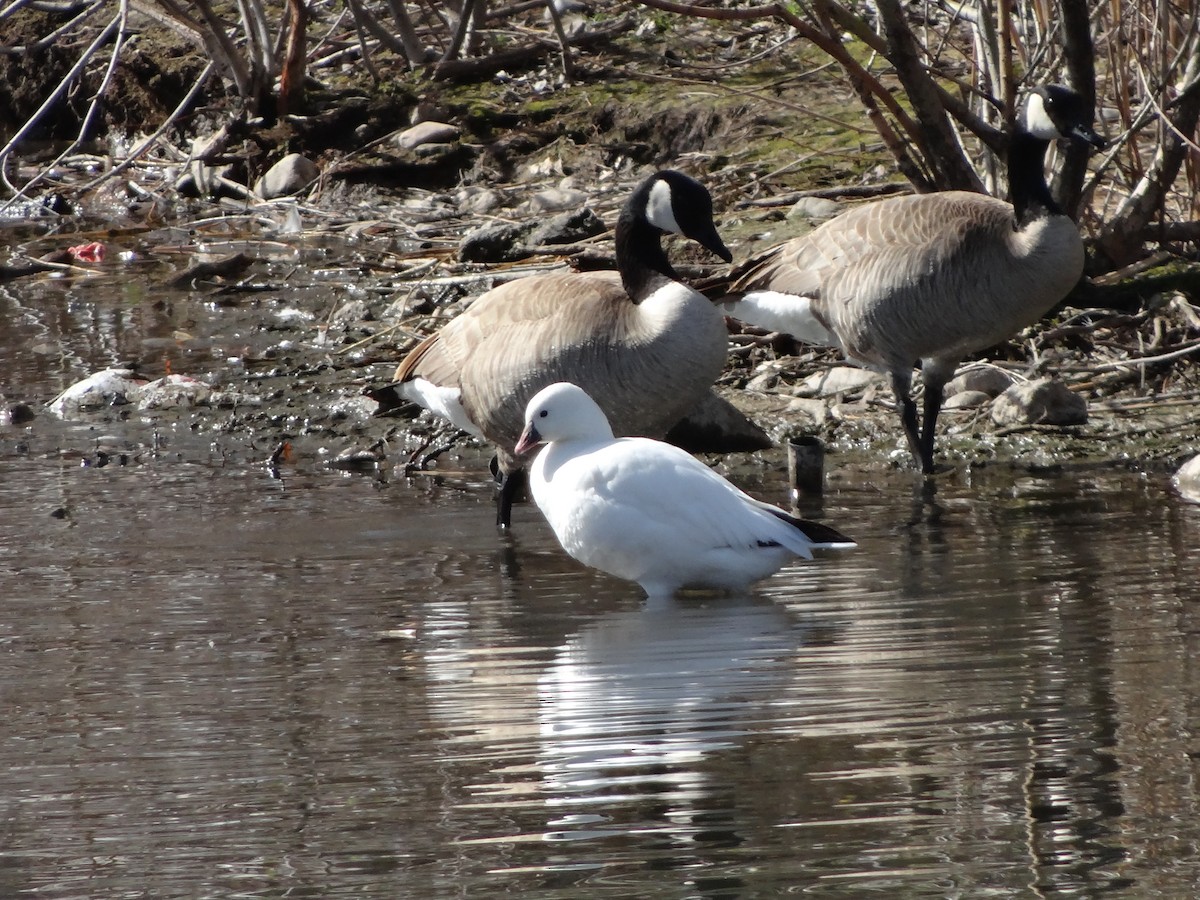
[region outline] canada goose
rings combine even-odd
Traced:
[[[580,562],[621,578],[638,582],[650,596],[668,595],[685,586],[739,590],[771,574],[796,557],[811,558],[813,547],[844,548],[855,544],[829,527],[796,519],[781,510],[749,496],[691,455],[674,445],[642,437],[616,438],[603,410],[580,386],[559,382],[540,390],[529,402],[516,454],[524,454],[545,443],[529,469],[530,492],[566,552]]]
[[[396,370],[395,384],[372,395],[384,403],[388,391],[417,403],[464,430],[495,443],[502,477],[497,520],[503,528],[509,525],[519,463],[511,452],[522,430],[525,405],[542,386],[569,379],[585,386],[605,409],[619,434],[662,436],[705,396],[722,371],[729,343],[723,316],[704,296],[679,282],[660,244],[663,232],[687,236],[728,262],[733,259],[713,224],[711,195],[699,182],[678,172],[663,169],[641,182],[622,209],[614,230],[618,272],[552,273],[527,277],[498,286],[477,298],[463,313],[411,351]]]
[[[932,473],[936,422],[944,397],[944,387],[965,355],[995,345],[1035,321],[1065,297],[1083,275],[1084,249],[1077,226],[1052,198],[1044,176],[1044,157],[1050,141],[1064,138],[1102,148],[1106,143],[1091,129],[1092,113],[1079,94],[1059,84],[1037,87],[1029,95],[1010,140],[1007,160],[1012,204],[982,194],[954,191],[883,199],[854,208],[801,237],[780,244],[736,267],[725,279],[704,289],[732,315],[746,322],[784,332],[811,343],[837,347],[854,363],[890,374],[908,444],[923,473]],[[919,362],[924,389],[924,415],[921,431],[911,393],[912,370]]]

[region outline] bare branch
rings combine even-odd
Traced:
[[[0,150],[0,170],[6,166],[8,158],[16,146],[30,134],[48,110],[58,103],[70,87],[79,77],[101,47],[110,41],[123,23],[123,18],[120,14],[111,20],[84,51],[76,62],[34,114]],[[14,197],[0,207],[0,211],[6,208],[18,198]]]
[[[897,74],[912,104],[929,150],[930,162],[936,162],[935,183],[939,189],[963,189],[983,192],[983,186],[977,174],[967,161],[958,137],[951,126],[939,93],[921,59],[921,52],[907,23],[899,0],[878,0],[878,7],[884,24],[890,52],[889,57],[897,69]]]

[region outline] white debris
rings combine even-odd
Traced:
[[[124,368],[109,368],[97,372],[70,386],[47,404],[49,410],[64,417],[78,411],[135,402],[139,391],[146,382],[135,377],[132,370]]]

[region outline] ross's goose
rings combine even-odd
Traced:
[[[528,403],[524,429],[514,451],[523,455],[544,444],[530,468],[530,492],[566,552],[582,563],[640,584],[650,596],[670,595],[684,586],[738,591],[772,574],[794,558],[811,558],[813,548],[850,548],[854,542],[827,526],[796,519],[776,507],[754,499],[683,450],[646,437],[616,438],[602,409],[579,385],[559,382],[540,390]]]

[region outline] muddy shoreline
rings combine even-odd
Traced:
[[[20,312],[42,322],[40,361],[59,359],[50,378],[25,377],[20,368],[3,388],[6,444],[87,459],[97,453],[96,432],[119,424],[171,431],[186,445],[198,435],[220,435],[221,453],[252,463],[269,461],[287,443],[282,465],[335,464],[355,471],[400,473],[420,465],[486,474],[487,450],[411,414],[379,418],[363,391],[386,382],[408,348],[498,281],[557,268],[612,267],[611,226],[629,188],[655,167],[677,166],[700,178],[714,194],[719,230],[738,260],[868,196],[897,188],[878,165],[878,147],[839,148],[840,134],[810,138],[827,152],[804,167],[795,163],[800,113],[750,106],[744,98],[711,85],[647,84],[620,103],[621,85],[581,76],[578,87],[539,95],[532,74],[473,93],[447,91],[426,105],[458,130],[449,142],[400,146],[409,126],[379,118],[375,125],[389,140],[342,159],[316,157],[318,180],[294,195],[265,200],[247,191],[255,168],[223,168],[215,185],[246,183],[241,190],[193,197],[198,168],[148,161],[88,188],[107,163],[91,156],[66,161],[60,176],[61,193],[76,202],[67,215],[10,218],[3,281]],[[1039,324],[971,362],[1003,368],[1017,380],[1053,377],[1088,401],[1088,424],[1063,428],[997,426],[987,404],[947,410],[939,427],[938,460],[948,470],[1007,464],[1035,471],[1064,466],[1113,466],[1169,470],[1194,453],[1200,389],[1189,354],[1200,330],[1200,319],[1185,295],[1167,288],[1117,310],[1087,305],[1094,293],[1081,290]],[[878,381],[829,396],[813,396],[804,379],[840,366],[836,354],[802,347],[785,336],[756,333],[731,325],[731,355],[718,390],[776,441],[775,449],[722,464],[785,467],[783,445],[791,434],[817,435],[829,449],[830,468],[911,470],[887,384]],[[176,373],[201,380],[211,395],[147,410],[121,398],[95,409],[71,411],[61,424],[45,407],[60,390],[104,367],[132,365],[145,381]],[[587,208],[602,227],[564,243],[523,243],[537,224]],[[469,234],[500,224],[514,228],[515,250],[489,259],[463,252]],[[668,251],[686,281],[715,271],[703,250],[675,241]],[[807,84],[826,110],[848,109],[847,87],[838,79],[818,74]],[[88,335],[90,316],[122,318],[119,337]],[[524,102],[521,114],[498,116],[490,92]],[[121,453],[133,461],[158,439],[140,434]],[[99,259],[72,258],[66,250],[96,243],[104,249]],[[703,100],[704,116],[689,116],[679,97]],[[757,147],[752,159],[729,151],[743,145]],[[404,95],[392,113],[417,107]],[[80,345],[69,353],[53,345],[59,339]]]

